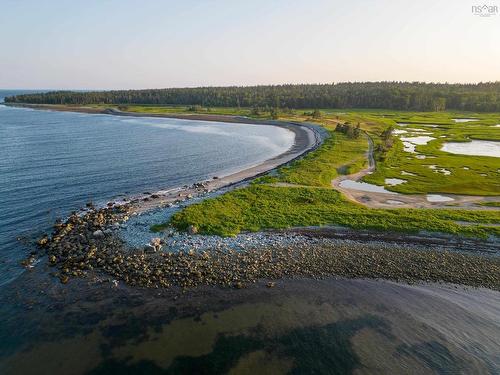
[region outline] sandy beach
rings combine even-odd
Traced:
[[[210,180],[197,182],[190,186],[177,187],[136,196],[129,200],[109,203],[118,204],[126,203],[130,208],[130,213],[141,213],[157,207],[162,207],[170,204],[177,203],[246,181],[253,179],[294,160],[319,147],[322,141],[322,135],[313,124],[288,122],[273,120],[260,120],[239,116],[234,116],[202,114],[144,114],[120,111],[115,109],[102,109],[87,107],[78,107],[51,105],[21,104],[8,104],[9,106],[42,110],[96,114],[103,114],[132,117],[155,118],[173,118],[181,120],[190,120],[216,122],[236,123],[267,126],[275,126],[283,128],[294,133],[294,145],[284,153],[258,164],[228,175],[216,176]]]

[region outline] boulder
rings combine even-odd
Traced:
[[[198,229],[197,227],[193,225],[189,225],[187,229],[188,234],[193,235],[198,233]]]
[[[46,235],[44,236],[37,241],[38,246],[43,247],[47,246],[47,245],[49,241],[48,235],[47,237]]]
[[[96,238],[100,238],[104,237],[104,232],[101,230],[97,230],[93,232],[93,236]]]
[[[144,248],[145,252],[155,252],[157,251],[155,247],[156,246],[154,246],[150,244],[146,244]]]
[[[156,238],[151,239],[150,244],[155,250],[153,251],[157,251],[161,250],[162,244],[163,242],[161,238],[156,237]]]

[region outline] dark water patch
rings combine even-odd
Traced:
[[[454,372],[458,363],[462,373],[475,373],[495,370],[498,330],[498,292],[479,290],[465,290],[442,286],[411,286],[364,280],[282,280],[272,289],[266,288],[264,282],[243,290],[211,288],[155,290],[111,286],[110,282],[92,283],[75,280],[66,286],[54,281],[44,272],[35,271],[17,281],[8,293],[4,290],[0,295],[0,314],[7,317],[0,327],[0,373],[8,374],[50,373],[54,374],[71,373],[224,373],[246,369],[259,373],[350,373],[357,369],[390,373],[402,373],[409,367],[420,373],[445,371]],[[491,306],[494,310],[466,309],[461,307],[467,301],[475,306]]]

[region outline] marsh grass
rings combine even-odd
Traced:
[[[499,140],[500,132],[495,125],[500,123],[500,114],[456,113],[452,112],[426,113],[379,110],[358,110],[354,111],[322,109],[320,118],[311,118],[308,114],[312,110],[292,110],[280,114],[280,120],[316,122],[328,130],[330,135],[320,148],[288,166],[280,168],[277,173],[256,179],[251,185],[187,207],[172,217],[171,224],[181,230],[193,224],[203,233],[231,236],[243,231],[256,231],[266,228],[286,228],[303,226],[339,225],[354,228],[413,233],[422,231],[454,234],[477,237],[500,236],[500,227],[488,225],[500,222],[500,212],[496,210],[426,209],[371,209],[348,201],[331,188],[331,180],[339,175],[357,172],[366,166],[367,138],[352,139],[333,130],[337,123],[359,124],[374,142],[375,148],[382,143],[381,133],[390,126],[407,130],[423,128],[437,139],[415,148],[418,153],[426,155],[426,159],[416,159],[415,155],[404,151],[402,143],[397,137],[390,150],[376,152],[377,170],[363,179],[367,182],[383,185],[386,178],[403,178],[408,182],[385,188],[402,193],[442,193],[498,196],[500,183],[499,174],[500,165],[498,158],[457,155],[439,151],[443,142],[456,141],[467,141],[471,139]],[[187,107],[133,106],[127,110],[144,113],[186,113]],[[210,108],[210,114],[238,115],[256,117],[249,108]],[[473,117],[480,119],[472,123],[456,123],[451,119]],[[430,169],[429,164],[451,171],[449,176]],[[169,223],[155,225],[154,230],[163,230]],[[269,118],[269,114],[261,113],[257,118]],[[496,203],[489,203],[484,205],[497,207]],[[402,177],[402,171],[412,173]],[[403,128],[397,123],[406,123]],[[287,183],[283,187],[277,183]],[[425,125],[438,125],[433,128]]]
[[[368,142],[365,136],[355,139],[350,139],[344,134],[329,130],[330,136],[326,138],[320,150],[309,153],[308,155],[286,167],[280,168],[278,172],[279,177],[275,180],[292,184],[323,187],[330,187],[332,180],[340,174],[345,175],[359,171],[366,166],[367,160],[365,155],[368,147]]]
[[[414,129],[424,129],[430,136],[437,138],[424,145],[416,145],[416,152],[425,156],[425,160],[416,158],[416,154],[404,152],[401,140],[397,139],[394,145],[378,163],[375,173],[365,177],[363,181],[383,186],[385,178],[402,178],[402,170],[411,173],[415,176],[406,175],[403,178],[408,181],[403,184],[386,187],[390,190],[402,193],[418,194],[429,193],[440,193],[494,196],[499,195],[500,183],[500,159],[494,157],[461,155],[448,153],[440,150],[443,142],[467,142],[473,139],[496,141],[500,140],[500,130],[494,126],[499,120],[500,115],[471,115],[480,119],[471,123],[454,123],[452,118],[462,117],[457,114],[441,113],[437,114],[413,115],[407,118],[401,117],[394,118],[395,127],[410,132]],[[430,168],[431,164],[451,172],[448,176]],[[404,122],[409,125],[400,127],[395,124]],[[422,125],[438,125],[438,127],[426,127]]]
[[[429,231],[480,237],[485,237],[491,234],[500,235],[500,228],[481,225],[500,222],[500,211],[483,211],[416,209],[369,209],[345,200],[339,192],[329,188],[284,187],[264,185],[252,185],[245,188],[238,189],[213,199],[208,199],[200,203],[192,205],[175,214],[172,219],[172,224],[179,229],[184,230],[190,225],[194,225],[203,233],[232,236],[242,231],[256,231],[266,228],[288,228],[302,226],[338,225],[359,229],[370,229],[401,232]],[[477,223],[469,225],[462,225],[457,222]]]

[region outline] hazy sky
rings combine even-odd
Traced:
[[[43,0],[0,0],[0,88],[55,88],[72,89],[151,88],[182,86],[235,85],[387,80],[469,82],[500,80],[500,14],[489,17],[480,17],[472,14],[471,7],[484,2],[471,0],[343,0],[284,0],[173,1],[133,0]],[[492,0],[485,3],[500,7],[500,0]]]

